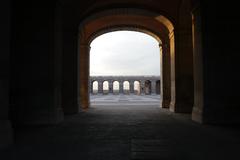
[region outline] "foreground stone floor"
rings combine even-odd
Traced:
[[[172,113],[167,110],[158,108],[158,105],[148,105],[144,103],[141,105],[125,105],[116,103],[115,105],[93,105],[88,111],[82,111],[78,114],[66,117],[64,122],[55,126],[29,127],[18,129],[16,135],[16,144],[0,153],[2,160],[8,159],[15,160],[21,159],[42,160],[134,160],[224,160],[240,159],[239,150],[240,152],[240,132],[239,128],[231,127],[226,127],[203,125],[198,124],[190,120],[190,115],[176,114]]]

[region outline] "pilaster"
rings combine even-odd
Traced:
[[[134,94],[134,81],[129,81],[130,89],[130,94]]]
[[[79,74],[80,80],[79,78],[80,84],[80,107],[84,109],[88,108],[89,106],[89,87],[88,89],[89,81],[89,58],[90,46],[87,44],[80,44],[79,51],[79,66],[81,70],[81,72]]]

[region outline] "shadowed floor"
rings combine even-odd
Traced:
[[[8,159],[16,160],[20,159],[43,160],[126,160],[136,160],[140,159],[147,160],[213,160],[240,159],[239,153],[240,143],[240,133],[239,129],[228,128],[202,125],[195,123],[190,120],[190,115],[176,114],[152,105],[134,105],[130,106],[118,105],[113,106],[108,105],[104,106],[93,106],[88,110],[72,116],[67,116],[64,122],[55,126],[27,128],[18,129],[16,136],[16,144],[0,153],[5,156],[3,160]]]

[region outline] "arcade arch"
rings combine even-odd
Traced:
[[[161,99],[163,100],[160,106],[168,108],[170,105],[171,96],[175,97],[175,88],[171,88],[170,83],[175,83],[175,76],[171,76],[170,72],[170,68],[172,68],[172,73],[174,68],[175,63],[172,63],[173,67],[170,67],[170,58],[174,58],[175,54],[174,37],[175,37],[173,24],[165,17],[161,15],[143,10],[135,9],[115,9],[113,10],[103,11],[96,15],[91,16],[86,20],[80,24],[79,41],[79,59],[89,59],[89,45],[94,38],[102,34],[113,31],[122,30],[137,31],[145,33],[150,35],[154,37],[159,43],[159,48],[164,54],[160,55],[163,60],[161,65],[164,71],[168,71],[161,73],[163,79],[161,80],[164,85],[163,92]],[[80,88],[84,88],[86,89],[81,89],[79,94],[84,100],[85,104],[80,101],[80,107],[87,108],[89,105],[89,98],[87,94],[83,91],[88,89],[87,86],[87,82],[86,78],[80,78]],[[79,68],[89,68],[89,61],[85,61],[80,63],[79,64]],[[90,75],[88,70],[83,76],[87,78],[86,74]],[[171,104],[173,105],[175,104],[174,100]],[[161,105],[163,104],[169,104],[167,105]],[[169,78],[172,77],[172,80]]]
[[[93,81],[92,84],[92,93],[94,94],[98,94],[98,81]]]
[[[123,93],[125,94],[129,94],[130,92],[130,85],[129,81],[124,81],[123,84]]]
[[[119,88],[120,90],[119,85],[120,85],[118,81],[114,81],[113,84],[113,94],[119,94]]]
[[[151,94],[155,95],[156,94],[156,90],[160,90],[159,86],[156,85],[156,82],[160,83],[160,76],[90,76],[90,81],[92,82],[96,81],[99,82],[98,89],[98,93],[99,95],[103,94],[102,90],[102,82],[107,81],[109,82],[109,93],[118,94],[131,94],[142,95]],[[145,83],[148,85],[146,86],[151,88],[151,92],[145,92]],[[93,88],[93,86],[89,86],[89,88]],[[149,90],[149,89],[150,88],[146,89]]]
[[[103,84],[103,94],[108,94],[109,92],[109,82],[108,81],[104,81]]]
[[[140,82],[138,81],[134,81],[134,94],[139,95],[141,94],[141,89]]]

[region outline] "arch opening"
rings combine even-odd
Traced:
[[[147,77],[151,78],[160,79],[160,58],[159,41],[145,33],[133,31],[120,31],[112,32],[102,34],[92,41],[91,45],[90,58],[90,79],[99,79],[97,80],[106,79],[109,83],[109,90],[108,92],[103,89],[103,95],[115,95],[122,94],[131,96],[135,94],[140,95],[141,91],[139,79],[145,79],[147,75]],[[111,42],[115,48],[111,49]],[[134,81],[138,81],[135,84],[135,91],[134,88]],[[117,37],[117,43],[113,43],[115,40]],[[115,67],[116,64],[118,64],[119,68]],[[97,43],[100,42],[99,49]],[[121,48],[116,48],[116,46],[121,46]],[[128,37],[125,40],[125,34]],[[112,98],[104,97],[107,99],[111,99]],[[91,62],[95,60],[99,62]],[[96,66],[96,70],[94,70],[94,66]],[[124,39],[121,41],[118,39]],[[94,99],[94,103],[97,101]],[[107,50],[103,49],[107,48]],[[142,39],[145,38],[146,40]]]
[[[98,81],[93,81],[92,84],[92,93],[94,94],[98,94]]]
[[[103,84],[103,94],[108,94],[109,92],[109,82],[108,81],[104,81]]]
[[[140,82],[138,81],[134,81],[134,91],[135,95],[140,95],[141,93],[141,89]]]
[[[119,85],[120,85],[118,81],[114,81],[113,84],[113,94],[117,95],[118,93],[119,95]]]
[[[98,15],[98,18],[93,18],[89,21],[80,25],[79,40],[80,47],[79,50],[79,57],[84,59],[85,55],[89,55],[90,49],[89,45],[96,36],[101,35],[105,33],[110,32],[117,30],[126,29],[133,30],[144,33],[150,35],[154,35],[155,40],[157,36],[158,42],[158,46],[160,51],[161,63],[160,61],[161,71],[161,75],[160,79],[161,85],[161,94],[161,99],[160,106],[164,108],[169,108],[170,104],[174,105],[175,95],[175,60],[175,48],[174,29],[172,24],[169,20],[164,22],[164,16],[156,19],[157,15],[153,16],[144,16],[144,14],[138,15],[131,15],[131,13],[127,14],[123,14],[119,12],[113,15],[106,14],[102,17]],[[88,103],[84,104],[80,102],[79,106],[86,108],[83,106],[89,106],[89,97],[84,94],[81,88],[79,95],[84,97],[88,99]],[[89,68],[89,64],[79,63],[80,68]],[[80,87],[86,87],[81,81],[80,77]],[[130,87],[130,93],[134,93],[134,89]],[[122,21],[121,18],[127,19],[127,21]],[[120,93],[122,89],[121,89],[121,83],[120,86]],[[144,90],[141,92],[145,92]]]
[[[129,81],[124,81],[123,84],[123,93],[126,94],[130,94],[130,85]]]

